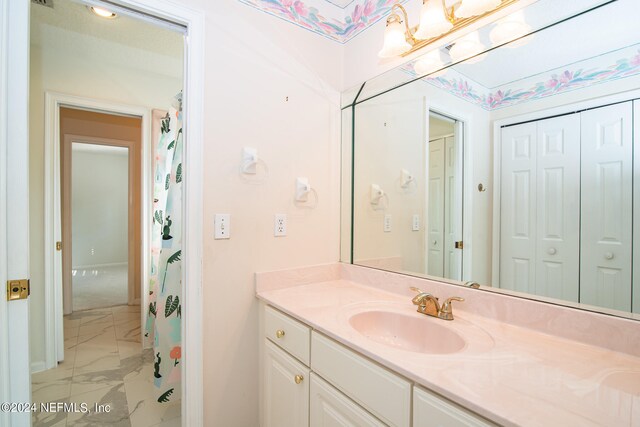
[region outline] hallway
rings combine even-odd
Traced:
[[[33,401],[38,404],[44,402],[86,403],[91,412],[86,414],[80,412],[36,413],[32,414],[34,426],[94,426],[111,425],[127,427],[180,426],[181,414],[180,401],[160,404],[155,398],[153,383],[153,357],[151,349],[141,350],[140,306],[118,306],[118,307],[79,311],[64,317],[65,349],[65,360],[57,368],[32,375],[32,385]],[[95,404],[110,405],[110,412],[92,413]]]

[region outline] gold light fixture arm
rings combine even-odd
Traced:
[[[454,24],[456,19],[455,14],[455,8],[452,6],[449,11],[446,5],[446,0],[442,0],[442,8],[444,12],[446,19],[453,24]]]
[[[415,44],[416,40],[413,35],[414,33],[409,26],[408,19],[408,14],[406,10],[401,4],[397,3],[392,6],[391,12],[393,13],[395,9],[400,10],[400,11],[403,17],[403,18],[405,25],[406,31],[405,36],[407,40],[411,45]]]

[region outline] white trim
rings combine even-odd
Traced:
[[[44,361],[38,361],[36,362],[32,362],[31,365],[31,374],[44,371],[47,369]]]
[[[8,111],[7,90],[7,75],[5,71],[8,67],[7,57],[8,15],[8,0],[0,0],[0,71],[0,108],[0,214],[4,215],[7,211],[7,201],[6,196],[7,184],[6,180],[7,162],[6,156],[7,142],[7,115]],[[0,383],[0,402],[10,402],[11,391],[9,385],[9,381],[5,380],[10,377],[9,358],[8,320],[7,303],[6,298],[0,298],[0,375],[3,379]],[[7,278],[7,222],[3,219],[0,223],[0,283],[6,283]],[[9,413],[0,410],[0,426],[10,426]]]
[[[202,191],[203,170],[202,166],[204,120],[204,101],[205,15],[200,11],[166,0],[110,0],[114,3],[127,7],[183,25],[187,28],[185,39],[185,83],[183,101],[184,120],[183,124],[185,145],[184,160],[185,167],[183,211],[185,224],[183,247],[184,252],[183,273],[183,309],[182,336],[185,359],[183,367],[182,426],[198,427],[203,425],[203,395],[202,312],[203,308],[202,299],[203,198]]]
[[[44,140],[45,146],[44,161],[45,165],[44,206],[44,235],[45,298],[45,365],[48,370],[54,367],[64,358],[63,314],[62,269],[62,253],[55,250],[55,242],[62,240],[61,229],[60,166],[60,107],[63,106],[85,110],[134,116],[141,118],[142,134],[142,166],[141,193],[142,199],[141,208],[143,243],[141,254],[142,258],[141,266],[142,292],[144,298],[148,293],[148,288],[150,241],[150,209],[152,198],[150,173],[151,169],[151,133],[150,122],[151,112],[145,108],[46,91],[45,96],[45,131]],[[146,312],[142,309],[141,318],[141,326],[146,322]]]
[[[597,108],[605,105],[640,99],[640,90],[633,90],[610,95],[604,96],[578,102],[566,104],[560,106],[517,115],[510,117],[497,120],[493,122],[493,168],[494,172],[493,191],[493,224],[492,267],[492,286],[496,288],[500,288],[500,219],[501,175],[501,148],[502,150],[501,131],[501,127],[524,122],[541,120],[549,117],[577,112],[588,109]]]

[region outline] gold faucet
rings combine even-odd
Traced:
[[[464,299],[459,297],[451,297],[445,300],[441,307],[438,298],[431,294],[424,292],[417,288],[411,287],[410,289],[418,293],[412,300],[413,304],[418,306],[417,312],[427,315],[449,321],[454,319],[452,311],[452,301],[464,301]]]

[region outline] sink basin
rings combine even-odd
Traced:
[[[413,352],[435,354],[445,354],[458,352],[465,347],[465,340],[458,334],[448,327],[438,323],[444,321],[431,318],[420,318],[389,311],[367,311],[352,315],[349,319],[350,326],[372,341],[398,349]]]

